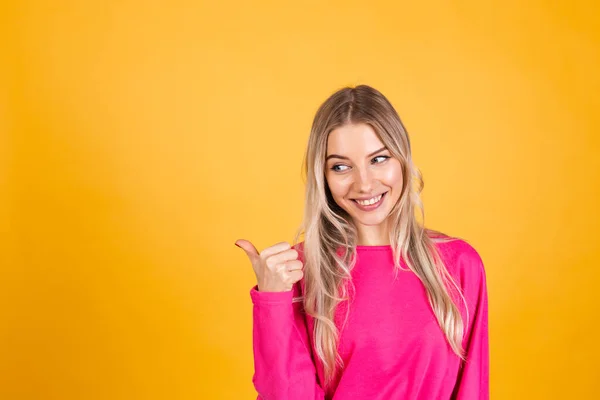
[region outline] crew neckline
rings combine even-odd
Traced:
[[[357,245],[356,247],[355,245],[357,252],[358,250],[367,251],[374,251],[391,250],[391,245],[371,245],[373,246],[365,245]]]

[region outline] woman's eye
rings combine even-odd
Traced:
[[[382,162],[390,158],[389,156],[377,156],[372,159],[375,160],[379,158],[383,158],[383,160],[379,162]]]
[[[335,165],[330,169],[337,172],[341,172],[345,170],[336,169],[336,168],[341,167],[347,167],[344,165]]]
[[[336,172],[342,172],[346,170],[347,169],[342,169],[345,168],[349,168],[348,166],[344,165],[337,164],[333,166],[330,169]],[[372,159],[373,162],[376,163],[382,163],[392,157],[386,156],[377,156]],[[381,159],[383,160],[377,161],[374,160]],[[343,168],[341,169],[337,169],[339,168]]]

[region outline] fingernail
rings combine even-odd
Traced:
[[[241,246],[240,246],[236,243],[234,243],[236,246],[241,248]]]

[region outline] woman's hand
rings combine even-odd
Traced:
[[[290,291],[295,283],[302,279],[303,275],[303,264],[298,258],[298,253],[288,242],[281,242],[267,248],[259,253],[251,242],[241,239],[234,243],[245,251],[251,263],[257,279],[258,290],[262,292],[277,292]]]

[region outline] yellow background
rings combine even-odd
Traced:
[[[381,90],[396,107],[410,132],[415,161],[424,174],[426,224],[470,241],[482,255],[487,269],[490,307],[491,381],[493,399],[598,399],[598,257],[600,45],[599,9],[590,2],[364,1],[309,2],[87,1],[29,1],[3,3],[0,10],[0,61],[0,399],[253,399],[250,289],[255,279],[246,255],[232,243],[239,238],[251,239],[259,249],[291,238],[301,218],[303,194],[300,166],[314,111],[327,96],[342,86],[367,83]]]

